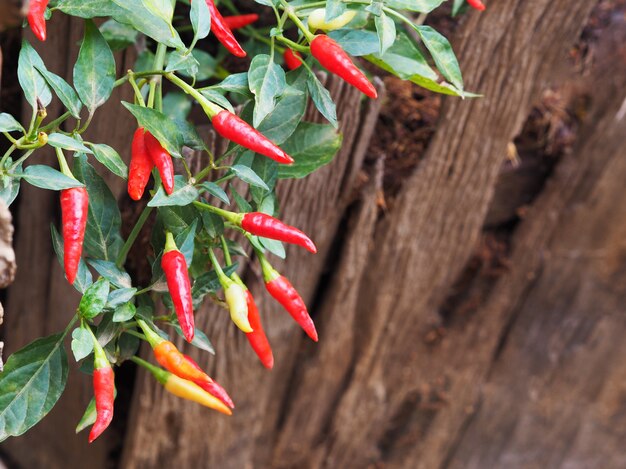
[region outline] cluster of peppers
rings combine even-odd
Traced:
[[[138,318],[137,323],[154,352],[155,359],[164,369],[159,368],[137,357],[131,359],[152,373],[168,392],[229,415],[234,407],[233,401],[225,390],[205,373],[191,358],[181,353],[173,343],[164,339],[144,320]],[[246,335],[250,344],[264,366],[271,369],[274,363],[272,351],[262,326],[254,297],[236,273],[226,276],[213,252],[209,250],[211,261],[223,289],[232,320]],[[141,127],[134,133],[128,181],[128,194],[134,201],[142,198],[153,168],[158,170],[163,188],[168,195],[174,191],[174,168],[171,155],[151,133]],[[194,313],[188,269],[184,256],[178,249],[171,233],[167,232],[161,264],[177,318],[185,339],[190,342],[194,339]],[[61,190],[61,200],[64,247],[64,266],[67,280],[74,284],[80,260],[88,213],[88,193],[84,187]],[[218,134],[235,143],[283,164],[291,164],[294,160],[275,144],[236,115],[211,103],[205,103],[204,108]],[[312,34],[308,30],[303,32],[310,45],[310,53],[322,66],[371,98],[377,98],[376,89],[336,41],[325,34]],[[307,235],[275,218],[260,212],[240,214],[201,204],[245,232],[247,236],[253,235],[295,244],[315,253],[316,246]],[[289,281],[272,267],[262,252],[254,247],[260,262],[267,291],[283,306],[313,341],[319,340],[316,329],[303,300]],[[113,370],[94,335],[94,368],[93,379],[97,416],[88,439],[93,442],[109,425],[113,417],[113,404],[115,391]],[[211,30],[228,51],[237,57],[245,57],[246,53],[237,41],[232,30],[249,25],[259,19],[257,14],[222,17],[212,0],[206,0],[211,16]],[[312,30],[328,31],[342,27],[354,18],[354,11],[348,11],[328,23],[324,21],[325,9],[318,9],[309,14],[308,25]],[[35,35],[42,41],[46,39],[45,11],[49,0],[31,0],[28,21]],[[284,52],[285,65],[291,70],[304,64],[300,52],[287,48]],[[59,150],[59,161],[64,174],[73,177]],[[467,0],[472,7],[482,11],[486,6],[479,0]],[[224,254],[229,264],[230,256],[225,247]]]

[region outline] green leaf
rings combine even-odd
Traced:
[[[41,74],[50,87],[52,88],[59,99],[71,114],[73,116],[78,119],[80,115],[82,104],[75,90],[61,77],[36,64],[35,67]]]
[[[353,56],[361,56],[373,54],[379,52],[380,46],[378,34],[372,31],[363,30],[339,29],[328,33],[329,37],[336,41],[347,53]]]
[[[188,267],[191,266],[193,260],[194,246],[194,241],[197,225],[198,220],[194,220],[190,226],[180,233],[175,237],[175,242],[179,251],[182,253],[185,258],[186,263]]]
[[[269,191],[269,187],[265,183],[252,169],[246,166],[238,164],[231,167],[231,171],[240,179],[245,182],[251,185],[256,186]]]
[[[87,189],[89,198],[89,210],[84,242],[84,250],[89,257],[106,260],[115,259],[123,243],[120,232],[121,222],[121,215],[118,208],[117,201],[104,181],[97,173],[93,167],[88,163],[85,155],[81,155],[75,159],[74,173],[77,178],[84,183]]]
[[[202,350],[204,350],[214,355],[215,354],[215,350],[212,344],[204,332],[194,327],[194,337],[190,344]],[[172,325],[179,336],[184,337],[184,335],[177,321],[171,321],[170,324]]]
[[[199,64],[194,56],[183,51],[177,51],[176,50],[168,54],[166,71],[178,71],[183,75],[195,78],[198,72]]]
[[[85,261],[81,258],[79,261],[79,266],[76,279],[73,285],[80,293],[84,293],[89,286],[93,283],[92,275],[86,265]],[[56,254],[59,263],[63,268],[64,262],[64,251],[63,242],[60,235],[52,223],[51,225],[51,235],[53,244],[53,248]]]
[[[215,183],[211,182],[203,182],[200,186],[212,195],[214,196],[228,205],[230,205],[230,201],[226,193],[220,186]]]
[[[217,104],[233,113],[236,113],[233,107],[226,97],[225,97],[217,91],[212,89],[203,89],[200,93],[210,101]]]
[[[167,22],[171,22],[173,16],[174,10],[174,5],[171,0],[143,0],[143,5],[150,11],[158,17],[161,18]]]
[[[130,24],[136,29],[158,42],[163,43],[168,46],[177,49],[182,49],[185,47],[178,34],[172,26],[171,22],[156,14],[147,7],[142,0],[113,0],[114,3],[124,11],[122,16],[115,15],[115,19],[123,23]]]
[[[7,113],[0,113],[0,132],[6,132],[19,131],[24,132],[22,125],[11,115]]]
[[[96,333],[95,334],[100,345],[103,347],[107,346],[113,339],[119,335],[124,326],[119,323],[113,322],[112,317],[113,319],[113,314],[105,314],[102,318],[96,329]]]
[[[347,8],[346,4],[341,1],[343,0],[326,0],[325,16],[324,21],[327,23],[338,17],[345,12]]]
[[[276,104],[276,99],[281,96],[287,86],[285,73],[282,67],[275,63],[270,56],[264,54],[260,54],[255,56],[252,60],[248,74],[249,87],[255,97],[255,105],[253,115],[253,127],[258,127],[263,119],[273,110]]]
[[[164,96],[162,104],[163,105],[163,109],[167,116],[173,119],[185,120],[191,111],[192,103],[183,92],[171,91]]]
[[[60,0],[57,6],[58,9],[68,15],[84,18],[103,17],[117,15],[124,11],[117,6],[110,0]]]
[[[194,36],[191,48],[192,50],[199,39],[207,38],[211,28],[211,15],[207,3],[202,1],[191,2],[190,17],[194,33]]]
[[[114,262],[97,259],[93,259],[88,262],[101,276],[107,279],[110,283],[119,288],[130,288],[132,284],[131,277],[127,272],[120,270]]]
[[[53,407],[61,395],[66,385],[68,370],[67,356],[63,347],[64,334],[58,334],[45,338],[39,339],[10,356],[0,376],[0,442],[11,436],[17,436],[22,434],[40,421]]]
[[[135,316],[136,310],[136,306],[132,303],[128,302],[121,305],[116,308],[112,320],[114,322],[123,322],[127,321],[131,319]]]
[[[201,213],[202,220],[204,228],[209,236],[212,238],[216,238],[222,235],[224,231],[224,222],[222,218],[218,215],[205,210],[204,209]]]
[[[328,91],[321,83],[313,73],[308,75],[307,86],[313,102],[320,113],[330,122],[333,127],[338,128],[338,125],[336,113],[336,106]]]
[[[92,398],[89,403],[75,430],[77,434],[86,428],[91,426],[95,423],[97,416],[97,411],[95,403],[95,398]]]
[[[17,73],[19,82],[27,101],[33,108],[37,108],[37,98],[45,108],[52,101],[52,94],[44,78],[35,68],[36,65],[45,68],[43,62],[38,54],[26,40],[23,40],[18,60],[18,68]]]
[[[459,90],[463,90],[463,81],[459,65],[455,55],[449,42],[445,37],[429,26],[413,26],[418,33],[424,44],[429,51],[439,70],[443,75],[447,79]]]
[[[71,347],[74,357],[77,362],[88,356],[92,352],[94,348],[94,344],[91,333],[85,329],[78,327],[72,332],[72,336]]]
[[[194,307],[195,309],[199,306],[206,295],[210,293],[215,293],[222,288],[217,275],[214,270],[204,273],[197,277],[192,287],[192,295]],[[228,276],[235,272],[238,266],[238,263],[234,263],[230,266],[223,267],[224,273]]]
[[[20,186],[21,177],[13,177],[6,174],[0,177],[0,198],[5,202],[7,206],[10,206],[16,198],[19,192]],[[22,170],[21,162],[16,169],[16,173],[20,173]],[[11,158],[9,158],[5,164],[12,164]]]
[[[101,277],[87,289],[82,298],[79,305],[80,315],[87,319],[92,319],[102,312],[106,304],[110,288],[110,284],[108,280],[102,277]]]
[[[164,114],[156,110],[132,104],[125,102],[121,102],[134,116],[137,119],[139,126],[146,128],[168,151],[171,155],[180,156],[180,149],[182,145],[182,138],[176,124]]]
[[[56,190],[60,190],[75,187],[81,187],[84,185],[81,182],[69,177],[54,169],[48,166],[42,165],[30,165],[19,176],[32,185],[43,189]]]
[[[187,183],[184,177],[180,176],[175,176],[175,185],[174,190],[171,195],[167,195],[162,187],[159,188],[153,198],[149,201],[148,206],[152,207],[167,206],[183,206],[188,205],[195,201],[199,195],[199,191],[192,185]]]
[[[396,27],[393,20],[382,11],[381,15],[374,18],[376,28],[378,35],[380,45],[379,54],[382,55],[393,45],[396,37]]]
[[[393,46],[389,48],[385,54],[381,57],[376,55],[369,55],[365,58],[374,64],[398,77],[410,81],[430,90],[444,94],[458,96],[467,96],[468,94],[456,88],[452,85],[440,79],[439,75],[430,67],[421,53],[404,33],[400,33]]]
[[[99,27],[99,29],[104,38],[107,42],[112,51],[116,51],[124,49],[129,46],[134,45],[137,39],[138,33],[131,25],[123,24],[113,19],[109,19]]]
[[[88,148],[80,141],[70,136],[59,133],[53,133],[48,136],[48,142],[51,146],[75,152],[82,152],[91,154],[93,152]]]
[[[286,253],[284,245],[282,242],[262,237],[258,237],[259,241],[263,247],[280,258],[285,260],[286,256]]]
[[[137,292],[137,288],[120,288],[110,292],[107,300],[106,309],[114,309],[123,304],[131,301]]]
[[[117,151],[111,147],[105,144],[89,144],[92,148],[95,156],[97,160],[113,173],[122,178],[127,180],[128,172],[128,168],[121,158]]]
[[[246,213],[252,211],[252,207],[249,202],[240,195],[237,191],[235,187],[231,183],[230,188],[234,200],[240,212],[244,212]]]
[[[284,150],[294,158],[295,162],[291,166],[280,165],[278,169],[279,178],[302,178],[324,165],[330,163],[341,146],[342,136],[330,125],[303,122],[289,139],[282,146]]]
[[[114,87],[115,77],[115,63],[112,51],[93,21],[87,20],[85,24],[85,35],[81,44],[78,58],[74,67],[73,76],[75,88],[81,100],[91,113],[108,100]]]
[[[454,17],[459,14],[462,10],[464,10],[467,5],[466,0],[454,0],[452,8],[452,16]]]
[[[274,188],[277,180],[278,172],[278,163],[268,158],[257,154],[253,158],[252,162],[250,166],[255,173],[264,181],[268,188],[267,190],[259,187],[253,186],[250,187],[250,191],[254,201],[260,204]]]
[[[247,97],[252,97],[249,86],[247,73],[237,73],[227,76],[222,82],[205,89],[210,89],[224,93],[229,92],[241,95]]]
[[[423,13],[428,13],[441,5],[445,0],[386,0],[385,2],[386,6],[395,9],[402,10],[406,10],[418,12]]]

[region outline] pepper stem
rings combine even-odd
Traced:
[[[94,347],[94,368],[99,369],[103,368],[110,367],[110,364],[102,347],[99,343],[91,328],[87,326],[85,328],[90,334],[92,338]]]
[[[62,149],[57,147],[55,149],[61,172],[66,176],[67,176],[73,179],[76,179],[72,173],[68,165],[64,155]]]
[[[167,231],[166,232],[166,240],[165,244],[164,253],[165,253],[178,250],[173,236],[171,232]]]
[[[228,221],[240,227],[244,216],[243,214],[232,212],[218,208],[208,204],[197,201],[192,202],[197,207],[209,211],[218,215],[222,217]]]
[[[229,287],[233,282],[229,277],[225,275],[218,261],[212,248],[209,248],[209,251],[208,251],[210,259],[213,265],[221,285],[225,289]]]
[[[253,246],[259,260],[263,273],[263,278],[266,283],[274,280],[280,276],[280,273],[274,269],[265,256],[260,250]]]
[[[146,339],[153,349],[154,348],[165,340],[157,334],[144,320],[138,318],[137,323],[140,327],[144,333]]]
[[[145,368],[164,386],[169,379],[172,374],[161,369],[138,357],[134,356],[130,359],[137,364]]]

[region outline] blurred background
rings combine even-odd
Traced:
[[[288,264],[277,264],[304,295],[318,327],[320,342],[314,345],[263,296],[258,266],[244,264],[242,274],[258,301],[277,363],[270,373],[262,367],[226,315],[207,305],[195,316],[219,352],[214,356],[191,353],[230,393],[238,406],[231,419],[165,395],[158,383],[128,363],[117,374],[118,394],[113,428],[90,447],[84,434],[74,435],[74,428],[92,396],[90,379],[72,369],[66,392],[49,416],[27,434],[0,444],[0,460],[9,468],[150,468],[155,467],[238,468],[626,468],[626,51],[626,0],[486,0],[487,10],[451,17],[449,5],[438,9],[425,20],[451,39],[469,90],[484,95],[478,99],[446,98],[390,76],[379,76],[380,100],[365,103],[355,91],[328,77],[325,82],[336,100],[345,144],[334,162],[304,180],[286,181],[279,189],[283,218],[311,234],[320,251],[314,259],[290,248]],[[37,337],[64,329],[79,299],[65,281],[50,244],[50,223],[59,224],[56,194],[25,185],[11,209],[18,270],[12,285],[0,293],[5,312],[0,335],[6,356]],[[21,116],[22,98],[15,71],[22,35],[35,45],[50,70],[70,80],[83,23],[61,14],[53,14],[45,46],[21,26],[20,0],[0,0],[0,111]],[[87,133],[116,148],[128,162],[134,120],[118,103],[132,98],[130,89],[117,89]],[[143,207],[130,203],[122,179],[108,178],[126,221],[135,219]],[[12,270],[9,214],[0,212],[0,259]],[[132,251],[128,270],[140,278],[145,269],[147,238]],[[131,48],[115,54],[119,75],[133,65],[137,52]],[[257,4],[247,4],[242,11],[265,10]],[[321,119],[312,109],[308,120]],[[52,104],[47,115],[59,114]]]

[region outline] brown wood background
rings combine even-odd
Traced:
[[[368,142],[380,100],[357,112],[358,95],[335,80],[329,83],[338,100],[346,146],[332,164],[306,179],[284,183],[279,189],[283,218],[312,234],[321,250],[315,258],[290,248],[287,263],[279,266],[313,307],[321,342],[313,345],[262,292],[257,265],[245,266],[244,277],[256,296],[275,352],[276,368],[265,372],[223,312],[205,306],[196,317],[219,351],[215,357],[191,353],[230,391],[238,406],[230,419],[171,398],[145,374],[138,373],[129,410],[117,411],[116,428],[91,447],[72,431],[92,393],[87,379],[73,372],[66,393],[51,415],[27,436],[5,442],[0,450],[8,461],[22,467],[87,467],[298,468],[617,468],[626,467],[626,158],[626,15],[611,15],[611,24],[597,40],[605,53],[581,72],[566,61],[597,3],[584,0],[503,0],[489,3],[486,13],[467,15],[453,40],[469,88],[486,96],[475,100],[445,99],[435,134],[422,161],[406,178],[390,210],[380,210],[384,155],[369,152]],[[509,203],[506,190],[513,171],[508,164],[508,149],[534,106],[550,86],[572,80],[589,90],[589,100],[572,150],[564,155],[507,239],[506,268],[493,277],[471,268],[477,252],[485,242],[484,222]],[[17,280],[7,294],[4,336],[8,353],[38,336],[61,330],[78,302],[65,284],[51,250],[48,225],[57,218],[56,199],[46,192],[24,186],[17,213]],[[39,49],[52,70],[69,77],[82,31],[73,21],[55,14],[48,47]],[[134,123],[117,105],[127,89],[109,103],[90,133],[120,149],[128,147]],[[124,70],[133,57],[118,56],[118,71]],[[123,185],[112,179],[117,194],[123,194]],[[468,310],[458,298],[473,300]]]

